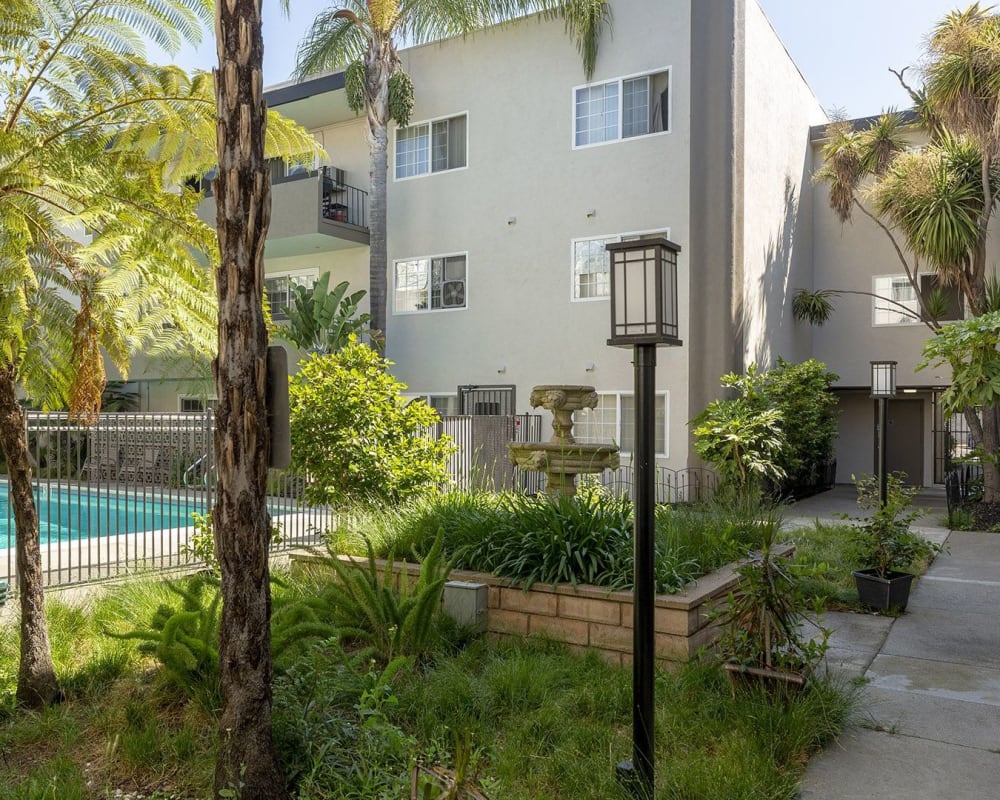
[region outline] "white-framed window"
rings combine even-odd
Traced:
[[[872,320],[873,326],[920,325],[920,306],[914,289],[905,273],[897,275],[882,275],[873,277]],[[912,313],[908,314],[904,309],[908,309]]]
[[[207,398],[203,396],[182,396],[178,397],[179,411],[183,413],[190,413],[203,412],[208,408],[214,409],[217,405],[217,398]]]
[[[289,306],[294,286],[312,287],[318,279],[319,273],[318,267],[303,270],[278,273],[266,274],[264,280],[264,287],[269,303],[272,320],[279,322],[288,320],[288,315],[283,309]]]
[[[650,237],[669,237],[669,228],[649,231],[628,233],[576,239],[571,242],[572,276],[572,300],[590,300],[607,298],[610,293],[610,256],[606,249],[606,244]]]
[[[426,394],[411,394],[403,395],[408,399],[422,399],[442,417],[447,416],[453,416],[458,414],[458,397],[456,393],[430,393]]]
[[[467,265],[467,255],[463,253],[399,260],[394,263],[394,311],[398,314],[465,309],[466,305]]]
[[[395,179],[399,180],[467,167],[467,115],[463,113],[455,116],[413,123],[405,127],[397,127],[395,135]]]
[[[607,81],[579,86],[573,88],[574,130],[573,148],[578,148],[670,131],[670,67],[655,71],[626,76]]]
[[[581,442],[592,443],[616,443],[626,455],[632,452],[635,433],[635,405],[633,392],[603,392],[598,394],[598,405],[593,409],[585,409],[574,413],[574,438]],[[669,392],[659,392],[655,398],[655,426],[654,435],[656,456],[667,457],[669,453],[669,444],[667,436],[667,421],[669,417]]]

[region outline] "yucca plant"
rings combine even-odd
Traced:
[[[412,587],[405,571],[400,570],[391,551],[381,570],[370,543],[366,562],[345,563],[330,549],[318,568],[328,570],[333,578],[317,596],[296,601],[275,614],[274,652],[279,655],[293,644],[311,639],[325,639],[339,635],[369,645],[380,660],[387,663],[397,656],[422,656],[434,647],[435,617],[439,612],[444,585],[451,567],[444,557],[443,534],[439,533],[434,544],[422,560],[418,579]]]

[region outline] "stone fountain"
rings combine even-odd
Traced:
[[[596,408],[598,396],[593,386],[561,385],[542,385],[533,388],[530,398],[532,408],[543,407],[552,413],[553,436],[549,442],[513,443],[508,444],[511,463],[522,469],[547,473],[547,494],[573,496],[576,492],[576,475],[581,474],[600,473],[609,468],[619,467],[619,447],[608,444],[577,443],[572,434],[573,412],[586,408]]]

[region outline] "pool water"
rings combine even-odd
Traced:
[[[159,493],[136,493],[89,489],[85,487],[41,488],[35,486],[35,497],[38,510],[41,544],[48,544],[189,526],[192,522],[192,513],[207,513],[207,497],[178,498]],[[13,547],[15,526],[13,510],[10,506],[7,484],[0,484],[0,547]],[[4,540],[3,520],[6,520],[6,543]]]

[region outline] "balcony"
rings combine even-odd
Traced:
[[[271,217],[265,252],[270,258],[326,252],[369,245],[368,212],[368,193],[346,183],[344,171],[332,167],[310,170],[303,166],[293,166],[288,169],[279,159],[271,159]],[[202,180],[201,185],[205,198],[198,210],[199,216],[211,225],[215,223],[216,209],[211,187],[214,171]]]

